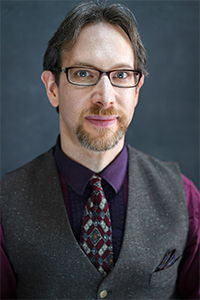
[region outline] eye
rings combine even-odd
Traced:
[[[79,70],[81,71],[77,71],[76,74],[81,77],[86,77],[90,76],[90,73],[86,70]]]
[[[127,73],[123,71],[120,71],[118,72],[113,76],[119,79],[125,79],[129,76],[128,75]]]

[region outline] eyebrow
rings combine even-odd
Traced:
[[[99,69],[101,69],[97,67],[92,64],[85,62],[75,62],[73,65],[73,67],[90,67]],[[132,69],[134,69],[134,67],[126,63],[122,64],[124,63],[121,63],[116,65],[111,69],[125,68]]]

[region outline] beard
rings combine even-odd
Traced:
[[[128,127],[128,121],[126,116],[119,110],[115,109],[111,107],[107,109],[103,109],[99,107],[94,107],[92,108],[86,109],[81,113],[77,127],[76,131],[76,135],[80,143],[83,147],[92,151],[103,152],[111,149],[117,145],[119,141],[123,138]],[[84,129],[84,120],[87,115],[107,116],[118,115],[117,121],[118,123],[118,127],[116,131],[114,131],[110,128],[98,128],[94,127],[96,134],[92,134]]]

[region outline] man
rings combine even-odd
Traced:
[[[60,134],[55,147],[21,168],[5,176],[2,181],[2,298],[39,299],[198,299],[199,295],[199,194],[193,184],[181,174],[176,164],[164,163],[140,152],[125,144],[125,132],[132,119],[146,71],[145,66],[145,51],[136,28],[132,13],[122,5],[113,4],[109,5],[93,2],[78,4],[68,15],[50,41],[44,57],[44,71],[41,78],[44,83],[50,103],[59,110]]]

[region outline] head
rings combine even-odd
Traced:
[[[134,15],[127,7],[120,4],[109,4],[105,1],[90,1],[88,2],[82,2],[77,5],[69,12],[48,44],[43,61],[43,70],[49,70],[55,75],[55,79],[57,86],[59,83],[59,79],[61,63],[61,55],[62,51],[72,49],[76,43],[80,32],[83,27],[88,24],[95,24],[105,22],[117,25],[121,27],[127,35],[131,42],[135,59],[135,63],[134,68],[147,76],[146,65],[146,52],[141,40],[138,32]]]
[[[48,97],[51,103],[55,107],[59,107],[60,123],[61,143],[67,140],[67,144],[72,146],[71,149],[79,149],[80,144],[87,150],[100,152],[112,149],[117,145],[122,145],[126,130],[132,119],[135,107],[138,100],[139,90],[142,85],[144,77],[146,73],[145,66],[146,61],[144,48],[141,42],[135,23],[134,18],[129,9],[119,4],[108,5],[104,3],[96,2],[91,1],[77,5],[67,16],[53,37],[50,41],[44,57],[44,71],[42,75],[42,79],[46,87]],[[87,73],[88,78],[95,78],[88,68],[94,68],[102,74],[97,84],[90,86],[73,85],[65,73],[61,72],[60,68],[80,68],[84,65],[84,76]],[[125,69],[132,70],[137,70],[143,74],[137,86],[133,88],[121,88],[113,85],[121,74],[129,79],[134,77],[127,76],[128,72],[120,72]],[[82,76],[80,69],[73,74],[75,81]],[[116,68],[119,72],[115,73]],[[132,84],[135,79],[131,80]]]

